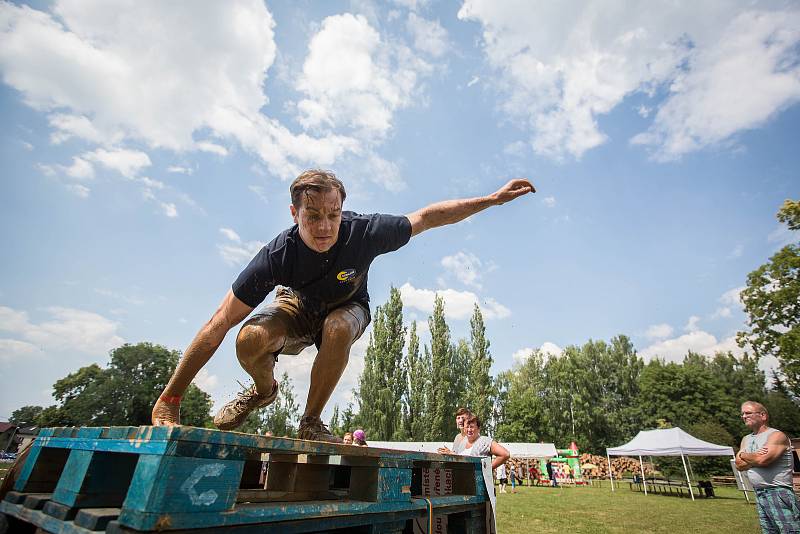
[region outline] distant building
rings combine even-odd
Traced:
[[[35,439],[39,432],[40,428],[34,425],[20,427],[8,422],[0,422],[0,452],[4,452],[15,453],[25,445]]]

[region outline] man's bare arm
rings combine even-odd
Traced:
[[[744,452],[740,452],[737,456],[737,469],[739,459],[749,467],[764,467],[770,465],[782,455],[786,451],[790,444],[787,436],[782,432],[778,431],[770,435],[764,447],[758,451],[752,453]]]
[[[450,200],[435,203],[407,215],[412,227],[412,237],[426,230],[437,227],[456,223],[491,206],[501,205],[525,194],[535,192],[534,186],[526,179],[519,179],[510,180],[505,186],[488,196],[465,199]]]
[[[161,396],[154,406],[152,414],[152,424],[158,425],[180,424],[179,417],[179,411],[180,399],[191,382],[203,366],[208,362],[222,342],[228,331],[247,317],[253,308],[241,301],[229,290],[211,319],[201,328],[190,344]]]

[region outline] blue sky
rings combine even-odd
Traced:
[[[0,237],[4,252],[0,270],[0,420],[24,404],[49,405],[52,382],[86,364],[107,364],[109,350],[125,342],[150,341],[183,351],[255,251],[290,224],[288,184],[304,168],[334,169],[348,187],[347,210],[404,214],[439,200],[488,194],[517,175],[531,178],[539,192],[452,226],[423,233],[400,251],[377,259],[369,273],[373,307],[385,301],[391,285],[402,289],[407,320],[419,320],[423,339],[435,291],[444,296],[453,338],[466,336],[473,301],[481,304],[497,372],[510,368],[537,347],[553,353],[568,345],[629,334],[642,357],[680,361],[687,351],[740,350],[733,338],[746,322],[737,296],[748,274],[793,237],[773,217],[784,198],[797,198],[799,187],[800,11],[794,2],[650,2],[637,7],[625,2],[399,1],[394,2],[239,2],[0,2],[0,158]],[[236,361],[230,336],[196,380],[220,404],[233,396],[246,375]],[[349,366],[325,414],[351,399],[368,341],[367,333],[353,348]],[[295,358],[281,357],[278,369],[292,375],[301,404],[306,394],[313,349]]]

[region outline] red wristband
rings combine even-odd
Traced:
[[[168,396],[162,395],[159,399],[169,404],[178,405],[180,405],[182,397],[180,396]]]

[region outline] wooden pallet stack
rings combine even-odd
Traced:
[[[42,429],[13,489],[0,504],[0,511],[15,529],[33,525],[47,532],[69,534],[150,532],[154,531],[250,533],[275,532],[382,532],[425,531],[428,515],[446,516],[451,532],[486,533],[488,496],[479,458],[401,451],[269,437],[189,427],[143,427],[63,428]],[[423,469],[445,468],[452,483],[449,495],[421,498]],[[268,464],[266,483],[259,482],[264,461]]]

